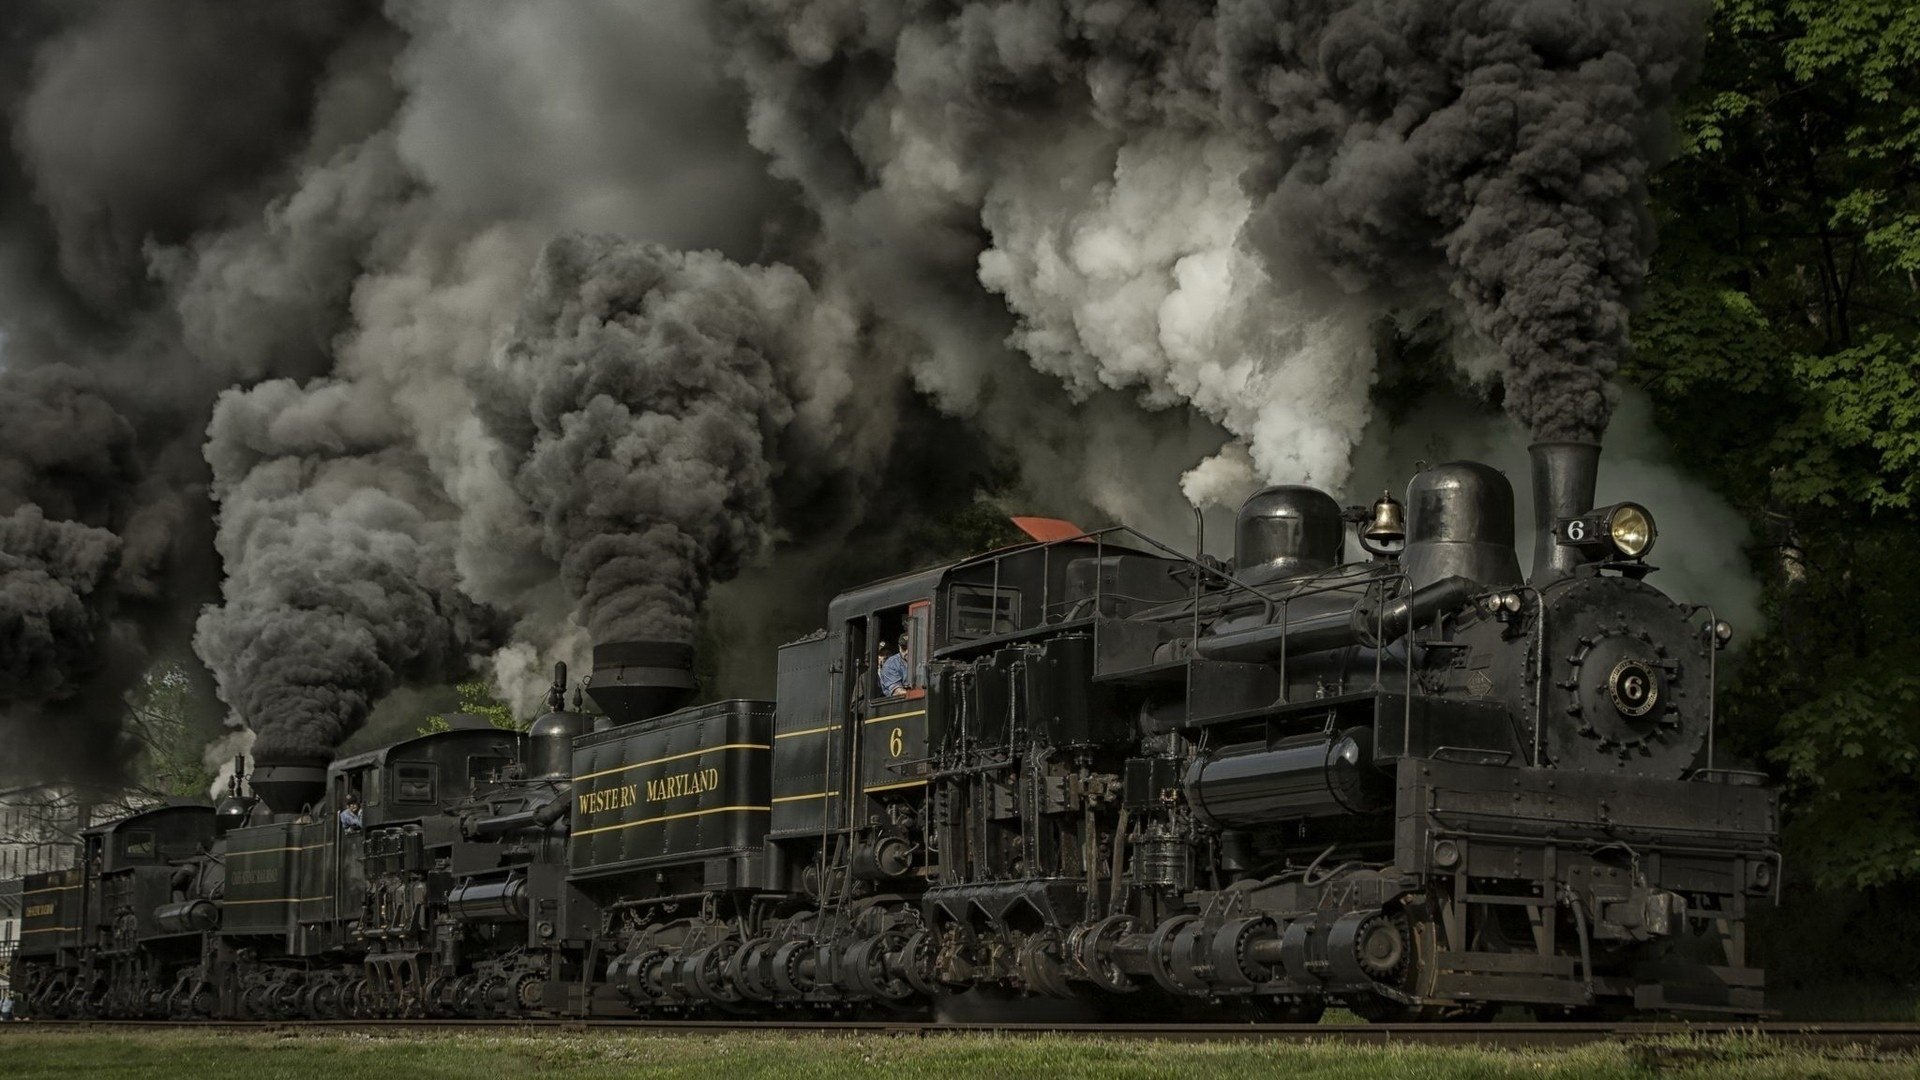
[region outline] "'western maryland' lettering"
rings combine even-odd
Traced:
[[[644,781],[645,802],[661,802],[704,793],[715,789],[719,786],[720,769],[709,767]],[[577,813],[589,815],[627,808],[641,801],[641,788],[639,784],[623,784],[582,793],[577,798]]]
[[[636,784],[625,784],[583,793],[578,796],[578,812],[584,815],[595,814],[610,810],[620,809],[634,805],[638,800],[638,789]]]
[[[56,906],[52,903],[44,903],[46,904],[31,905],[26,908],[24,914],[24,918],[37,918],[53,915]]]
[[[718,786],[720,771],[716,768],[706,768],[646,781],[647,801],[655,802],[704,793]]]

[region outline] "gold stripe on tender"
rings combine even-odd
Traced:
[[[226,854],[228,859],[244,856],[288,852],[295,852],[320,849],[334,846],[330,840],[319,844],[303,846],[260,849],[252,849],[241,851],[231,851]]]
[[[641,768],[728,750],[770,750],[771,746],[767,744],[724,744],[642,762],[620,766],[572,778],[574,782],[589,780]]]
[[[929,780],[921,779],[881,785],[868,786],[863,789],[868,793],[901,789],[911,787],[925,787]]]
[[[776,797],[771,800],[774,804],[827,798],[837,796],[841,793],[837,791],[825,791],[805,794]]]
[[[21,931],[21,935],[46,932],[77,932],[82,928],[78,927],[43,927],[39,928],[25,929]]]
[[[779,733],[775,735],[776,740],[811,735],[834,730],[836,725],[829,725],[800,730]]]
[[[925,709],[920,710],[888,714],[883,716],[876,716],[868,719],[864,722],[869,725],[921,716],[927,714]]]
[[[19,895],[26,896],[55,892],[74,891],[83,887],[78,884],[73,885],[54,887],[45,887],[38,889],[24,891]]]
[[[769,805],[741,805],[720,807],[681,813],[575,831],[571,835],[576,838],[609,831],[631,828],[674,820],[720,813],[735,812],[765,812],[771,810]]]

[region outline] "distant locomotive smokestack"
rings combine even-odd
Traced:
[[[1580,515],[1593,508],[1600,449],[1598,443],[1579,441],[1537,442],[1528,448],[1531,457],[1535,527],[1534,561],[1530,580],[1536,587],[1565,576],[1584,561],[1580,548],[1558,544],[1553,530],[1557,520]]]
[[[276,758],[267,760],[256,759],[254,770],[248,779],[252,791],[273,813],[284,814],[296,813],[316,803],[324,796],[326,787],[326,760],[309,760],[294,758]]]
[[[698,686],[693,672],[694,648],[688,643],[656,640],[635,640],[595,645],[593,652],[594,671],[587,691],[614,724],[626,724],[648,719],[679,708],[692,698]]]

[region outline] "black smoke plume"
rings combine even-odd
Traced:
[[[1670,101],[1700,44],[1701,5],[1653,0],[1226,0],[1128,4],[1080,0],[902,6],[853,0],[735,0],[722,6],[736,73],[752,91],[754,142],[797,182],[820,217],[828,245],[848,249],[833,265],[878,290],[925,272],[935,241],[973,248],[979,277],[1019,318],[1010,340],[1078,393],[1133,389],[1148,408],[1190,403],[1237,436],[1236,445],[1188,477],[1188,494],[1204,501],[1265,479],[1343,484],[1352,447],[1366,424],[1376,334],[1437,311],[1461,326],[1460,357],[1497,353],[1509,408],[1541,437],[1593,437],[1606,426],[1609,377],[1625,348],[1628,310],[1650,247],[1644,187]],[[965,322],[968,291],[949,278],[946,304],[886,304],[885,314],[937,344],[940,324]],[[962,367],[929,348],[943,372]]]
[[[816,504],[860,465],[856,440],[838,440],[853,388],[839,370],[856,351],[855,322],[785,266],[740,266],[713,252],[675,252],[609,237],[577,235],[555,239],[541,254],[512,335],[495,366],[477,378],[485,421],[506,452],[514,486],[542,526],[542,549],[556,564],[595,642],[643,638],[692,640],[694,619],[713,581],[730,578],[772,540],[778,504]]]
[[[1629,306],[1645,273],[1653,237],[1645,181],[1664,129],[1663,110],[1690,69],[1700,42],[1700,6],[1651,0],[1610,0],[1575,4],[1546,0],[1401,0],[1326,6],[1246,4],[1220,22],[1230,109],[1269,136],[1279,177],[1249,227],[1269,257],[1286,258],[1307,237],[1323,267],[1354,285],[1406,293],[1438,279],[1463,307],[1467,324],[1504,357],[1506,407],[1540,439],[1599,439],[1614,400],[1608,381],[1628,349]]]
[[[141,677],[152,654],[178,647],[217,580],[200,443],[213,399],[236,376],[189,350],[155,264],[169,247],[257,212],[302,130],[328,56],[366,20],[371,4],[341,0],[224,3],[219,0],[107,0],[89,5],[23,2],[7,7],[7,32],[0,35],[0,110],[10,126],[0,162],[0,516],[0,561],[6,564],[0,602],[0,737],[20,750],[0,765],[6,779],[111,785],[122,781],[137,749],[126,727],[125,691]],[[210,732],[217,714],[209,707],[195,726]],[[255,370],[271,372],[282,357],[258,358]]]
[[[321,761],[365,720],[376,702],[405,681],[457,673],[497,644],[498,620],[462,595],[453,579],[452,556],[458,517],[417,453],[402,443],[400,421],[380,397],[348,384],[327,382],[303,387],[280,379],[222,397],[208,433],[216,496],[223,507],[218,544],[229,573],[221,586],[225,602],[200,617],[196,651],[213,662],[222,697],[251,723],[255,758],[274,761]]]

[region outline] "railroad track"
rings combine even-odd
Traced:
[[[1406,1044],[1516,1047],[1556,1047],[1608,1041],[1642,1042],[1680,1037],[1708,1038],[1757,1037],[1785,1046],[1816,1048],[1859,1046],[1881,1051],[1920,1051],[1920,1023],[1711,1022],[1545,1023],[1272,1024],[1187,1023],[1179,1024],[1055,1023],[798,1020],[739,1023],[722,1020],[596,1019],[516,1020],[512,1021],[399,1019],[395,1020],[257,1021],[48,1020],[0,1025],[0,1039],[9,1031],[167,1029],[174,1028],[226,1032],[530,1032],[545,1031],[712,1035],[743,1031],[786,1034],[933,1037],[973,1034],[1205,1041],[1327,1041],[1360,1044]]]

